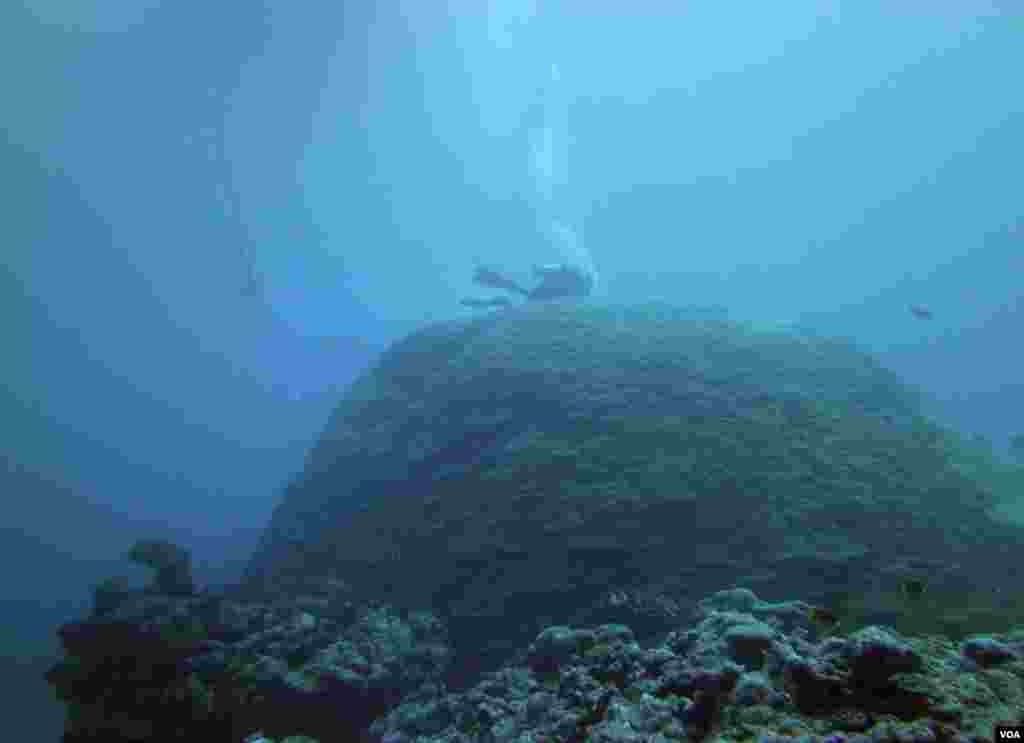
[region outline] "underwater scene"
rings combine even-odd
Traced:
[[[571,0],[393,0],[215,3],[192,0],[17,0],[0,7],[2,239],[0,289],[6,344],[0,393],[0,678],[5,736],[39,743],[979,743],[1024,740],[1024,97],[1024,6],[1005,0],[788,0],[774,3]]]

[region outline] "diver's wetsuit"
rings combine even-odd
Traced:
[[[534,272],[541,278],[541,282],[526,294],[528,300],[548,300],[571,297],[583,297],[589,295],[593,288],[593,278],[586,272],[579,268],[564,263],[535,267]]]

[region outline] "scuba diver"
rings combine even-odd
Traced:
[[[594,281],[592,275],[581,268],[567,263],[535,265],[532,272],[539,282],[532,288],[527,288],[506,274],[496,269],[478,265],[473,276],[474,283],[490,288],[499,289],[520,295],[527,301],[543,301],[570,298],[582,298],[588,296],[593,289]],[[485,299],[467,298],[460,302],[465,306],[477,308],[489,308],[507,306],[513,302],[507,297],[499,296]]]

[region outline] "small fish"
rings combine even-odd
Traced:
[[[915,305],[909,305],[909,309],[912,315],[918,319],[927,320],[933,319],[933,314],[931,310],[921,305]]]

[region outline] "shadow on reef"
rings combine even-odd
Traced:
[[[837,634],[850,615],[798,601],[767,602],[741,587],[715,593],[678,615],[674,631],[643,647],[630,627],[615,621],[584,629],[559,624],[544,628],[527,647],[497,670],[478,675],[463,691],[450,691],[449,675],[458,666],[445,624],[430,612],[399,612],[386,606],[353,602],[350,586],[335,578],[296,584],[290,599],[185,589],[191,584],[187,552],[167,542],[139,542],[129,554],[153,569],[153,584],[134,590],[115,580],[98,586],[92,615],[60,627],[64,656],[46,677],[69,708],[64,741],[241,741],[435,743],[545,741],[549,743],[698,741],[709,739],[779,743],[798,739],[846,743],[960,743],[989,740],[994,723],[1024,723],[1024,626],[1018,605],[1006,610],[1004,633],[976,635],[966,623],[958,628],[972,636],[959,642],[938,636],[914,636],[874,624]],[[611,603],[631,615],[657,597],[620,595]],[[983,624],[990,613],[973,616]]]

